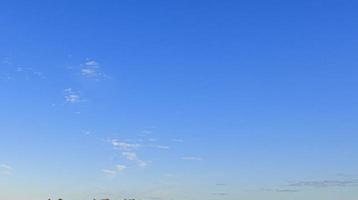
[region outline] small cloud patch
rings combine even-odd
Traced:
[[[115,176],[119,173],[123,172],[126,168],[126,166],[124,165],[116,165],[115,169],[111,170],[113,169],[103,169],[102,172],[107,175],[110,176]]]
[[[89,79],[100,80],[108,77],[107,76],[107,75],[103,73],[100,65],[97,61],[93,60],[87,60],[82,66],[81,71],[81,75],[86,78]]]
[[[13,168],[9,165],[5,164],[1,164],[0,167],[0,173],[6,175],[12,175],[13,171]]]
[[[218,193],[212,193],[212,195],[219,196],[226,196],[229,194],[227,193],[220,192]]]
[[[186,156],[181,158],[182,160],[193,161],[200,161],[204,160],[200,157],[190,156]]]
[[[138,158],[137,154],[134,152],[122,152],[122,156],[126,159],[130,161],[134,161],[138,166],[142,167],[146,167],[147,165],[148,164],[144,161]]]
[[[72,104],[80,103],[82,100],[79,92],[72,89],[72,88],[68,88],[64,90],[64,97],[66,102]]]
[[[358,186],[358,180],[324,180],[320,181],[301,181],[292,183],[287,185],[287,186],[296,187],[345,187],[354,186]]]
[[[136,143],[128,143],[120,141],[116,139],[112,139],[114,140],[111,140],[111,143],[114,148],[125,150],[130,150],[137,149],[142,146],[141,145]]]

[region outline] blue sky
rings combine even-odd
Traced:
[[[298,199],[353,200],[358,196],[357,121],[358,108],[357,79],[358,26],[357,1],[259,1],[216,1],[212,0],[150,1],[125,0],[121,1],[80,1],[2,1],[0,8],[0,137],[0,198],[10,200],[60,198],[76,200],[109,197],[114,199],[131,198],[146,200],[246,199],[250,200],[273,199],[294,200]]]

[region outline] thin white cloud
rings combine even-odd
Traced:
[[[93,134],[93,132],[88,130],[83,130],[85,131],[82,131],[84,135],[87,135],[88,136]]]
[[[227,184],[225,183],[217,183],[214,185],[219,186],[227,186]]]
[[[181,158],[182,160],[195,161],[200,161],[204,160],[200,157],[190,156],[185,156]]]
[[[117,172],[121,172],[126,169],[126,166],[122,165],[117,165],[116,168]]]
[[[0,61],[1,66],[0,75],[0,81],[11,81],[16,80],[20,81],[25,80],[27,81],[35,79],[44,79],[46,78],[44,74],[42,72],[30,67],[21,66],[5,60],[1,63]]]
[[[96,70],[98,69],[94,68],[83,68],[81,71],[83,76],[84,76],[88,78],[94,77],[97,76],[97,72]]]
[[[182,143],[185,141],[181,139],[172,139],[173,142]]]
[[[138,160],[137,163],[139,167],[144,167],[148,166],[148,163],[142,160]]]
[[[100,64],[97,61],[93,60],[88,60],[82,65],[81,72],[82,76],[86,78],[91,79],[100,80],[107,77],[107,75],[102,72]]]
[[[16,72],[18,73],[22,73],[29,78],[33,76],[36,77],[41,78],[45,78],[45,75],[40,71],[34,69],[30,67],[24,67],[20,66],[16,68]]]
[[[5,164],[1,164],[0,167],[0,173],[6,175],[11,175],[13,172],[13,168],[9,165]]]
[[[330,180],[312,181],[301,181],[292,183],[287,185],[287,186],[296,187],[345,187],[354,186],[358,186],[358,180],[354,179],[350,180]]]
[[[292,189],[276,189],[275,192],[284,193],[295,193],[300,192],[300,190]]]
[[[100,170],[107,175],[109,175],[113,176],[117,174],[118,173],[114,170],[104,169]]]
[[[143,130],[142,133],[148,135],[148,134],[152,134],[154,132],[151,130]]]
[[[149,138],[148,141],[151,142],[155,142],[159,140],[156,138]]]
[[[126,151],[130,150],[139,149],[137,148],[141,147],[141,145],[136,143],[128,143],[120,141],[116,139],[112,139],[111,142],[112,146],[119,149],[124,150],[128,150]]]
[[[122,152],[122,156],[126,159],[130,161],[134,161],[138,166],[142,167],[146,167],[147,165],[148,164],[144,161],[138,158],[137,154],[134,152]]]
[[[81,102],[82,100],[80,96],[79,92],[76,91],[71,88],[68,88],[64,90],[64,97],[66,102],[69,103],[73,104]]]
[[[0,81],[9,81],[13,79],[13,77],[8,73],[1,73],[0,76]]]
[[[96,61],[92,60],[88,61],[84,64],[87,66],[98,66],[99,65]]]
[[[5,170],[12,170],[13,169],[10,165],[2,164],[1,163],[0,168],[1,168]]]
[[[161,145],[156,145],[153,147],[160,149],[165,149],[166,150],[171,148],[169,146]]]
[[[138,160],[137,154],[134,152],[122,152],[122,156],[126,158],[128,160],[133,161]]]
[[[123,165],[118,164],[118,166],[117,164],[114,170],[110,169],[102,169],[101,171],[105,174],[109,176],[115,176],[119,173],[123,172],[126,168],[126,167],[127,166]]]
[[[229,194],[224,192],[223,192],[220,192],[216,193],[212,193],[212,195],[219,196],[226,196]]]

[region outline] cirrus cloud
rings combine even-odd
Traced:
[[[1,164],[0,167],[0,173],[6,175],[12,175],[13,171],[13,168],[9,165],[5,164]]]
[[[202,161],[203,159],[204,158],[193,156],[185,156],[180,158],[183,160],[194,161]]]
[[[115,169],[102,169],[101,171],[105,174],[109,176],[115,176],[119,173],[123,172],[126,168],[126,166],[125,165],[121,165],[119,164],[115,166]]]
[[[137,154],[134,152],[122,152],[122,156],[126,159],[130,161],[134,161],[138,166],[142,167],[146,167],[147,165],[148,164],[144,161],[138,158]]]
[[[97,61],[88,59],[82,66],[81,71],[81,75],[86,78],[88,79],[92,79],[97,80],[97,81],[108,77],[105,73],[103,73],[100,65]]]
[[[79,92],[74,90],[71,88],[66,88],[64,91],[64,97],[66,102],[68,103],[75,104],[81,102],[82,100]]]
[[[124,150],[130,150],[137,149],[142,146],[141,145],[136,143],[128,143],[120,141],[116,139],[112,139],[111,142],[112,146],[115,148],[121,149]]]

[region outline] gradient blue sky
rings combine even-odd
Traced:
[[[357,1],[304,0],[298,1],[258,0],[246,1],[182,0],[178,1],[97,0],[93,1],[0,1],[0,198],[8,200],[36,200],[61,197],[74,200],[108,197],[116,199],[133,197],[142,200],[195,200],[199,199],[252,200],[356,200],[358,195],[358,92],[358,5]]]

